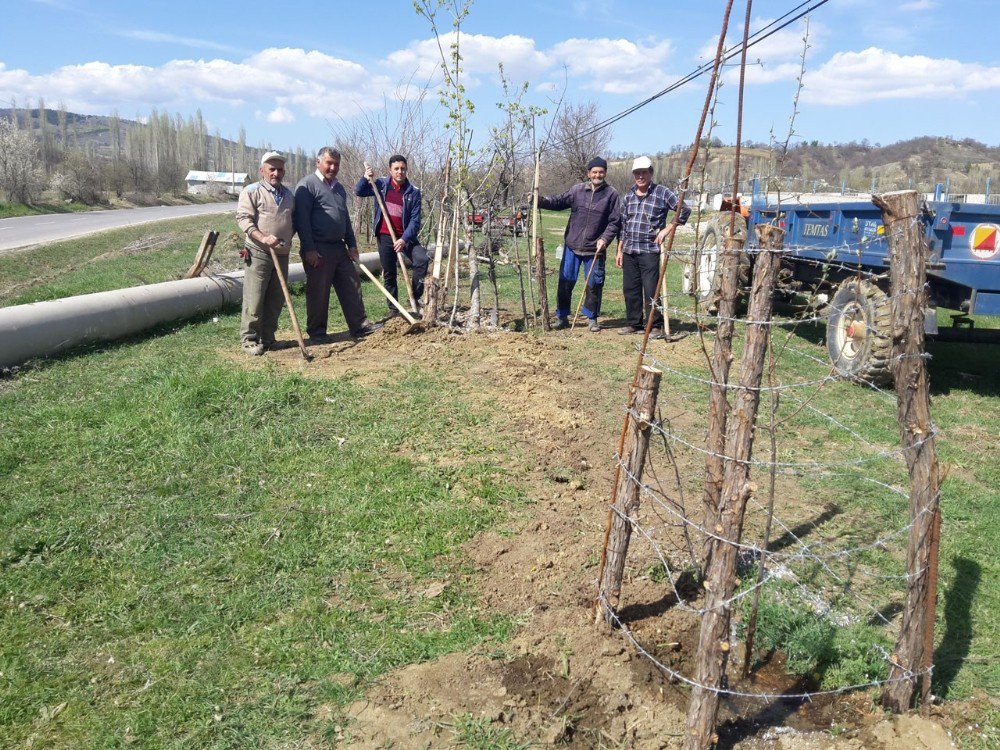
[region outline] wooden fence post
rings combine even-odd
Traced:
[[[537,236],[535,248],[535,273],[540,309],[539,313],[543,330],[547,331],[551,330],[551,323],[549,319],[549,305],[547,295],[544,246],[544,239]]]
[[[757,256],[749,307],[746,338],[741,365],[739,385],[735,395],[733,412],[728,422],[720,511],[716,516],[707,547],[711,564],[705,575],[705,595],[695,678],[688,711],[684,744],[684,750],[704,750],[712,746],[719,699],[731,646],[729,639],[731,604],[736,585],[737,546],[741,540],[747,501],[754,490],[750,480],[750,465],[765,357],[770,339],[770,324],[775,286],[784,232],[775,226],[763,225],[757,227],[761,250]]]
[[[895,651],[892,656],[888,682],[883,689],[881,700],[883,707],[897,713],[907,710],[914,702],[919,672],[930,669],[932,661],[938,559],[937,531],[940,525],[939,489],[940,479],[930,407],[929,385],[924,356],[924,311],[926,299],[925,239],[916,191],[900,191],[873,197],[873,202],[881,209],[889,243],[893,350],[891,367],[895,381],[901,438],[910,481],[910,530],[907,554],[907,598]],[[929,697],[930,673],[925,673],[922,695],[925,700]]]
[[[662,372],[644,365],[639,372],[638,379],[631,401],[633,414],[629,421],[626,438],[620,459],[623,465],[614,494],[614,503],[610,509],[608,534],[606,539],[600,572],[596,620],[600,622],[601,614],[609,622],[611,613],[602,609],[602,600],[607,602],[611,609],[617,608],[619,600],[627,553],[633,524],[639,509],[641,498],[641,483]]]
[[[710,528],[715,525],[720,509],[720,499],[723,482],[723,455],[725,445],[729,405],[726,391],[732,359],[732,341],[738,296],[740,256],[743,252],[744,236],[736,230],[735,207],[729,221],[721,220],[719,226],[725,226],[720,263],[721,291],[715,340],[710,365],[712,386],[710,391],[709,424],[707,441],[706,478],[703,500],[705,526]],[[711,563],[711,541],[706,539],[702,564],[703,575]]]

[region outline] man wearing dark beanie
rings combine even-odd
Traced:
[[[539,207],[551,210],[572,209],[564,235],[563,250],[557,290],[556,329],[568,328],[573,288],[582,269],[585,279],[589,279],[585,294],[582,312],[589,320],[588,328],[592,333],[601,330],[598,321],[605,277],[605,251],[609,244],[617,238],[620,230],[621,212],[619,194],[605,182],[607,163],[603,158],[596,157],[587,164],[587,180],[573,186],[562,195],[551,197],[539,196]]]

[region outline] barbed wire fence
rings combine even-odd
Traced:
[[[777,701],[803,701],[852,691],[881,688],[884,705],[898,711],[910,707],[916,685],[923,679],[922,699],[928,698],[933,614],[934,538],[939,529],[939,481],[934,446],[936,434],[926,404],[926,378],[921,319],[924,290],[923,247],[915,192],[905,191],[875,200],[912,199],[912,210],[882,208],[892,257],[890,291],[881,302],[893,312],[891,369],[901,389],[897,397],[875,381],[843,378],[809,343],[837,311],[831,307],[811,307],[792,317],[775,316],[771,309],[780,262],[803,248],[783,248],[781,229],[759,226],[760,240],[745,251],[734,242],[720,252],[752,258],[753,281],[747,313],[719,320],[681,305],[668,305],[661,310],[701,337],[701,356],[681,359],[640,344],[638,373],[624,412],[627,436],[616,453],[617,477],[598,586],[597,613],[670,680],[692,689],[686,747],[708,747],[714,741],[717,705],[721,699],[735,712]],[[855,622],[877,631],[863,656],[865,679],[837,683],[814,678],[796,682],[800,689],[770,690],[757,686],[753,645],[762,598],[790,609],[806,610],[830,632]],[[642,634],[646,623],[631,621],[622,605],[623,584],[638,579],[665,581],[670,614],[701,625],[695,654],[664,651]],[[740,352],[737,383],[719,379],[709,340],[725,321],[734,327],[733,350]],[[697,408],[707,408],[712,388],[725,393],[728,421],[723,451],[707,444],[704,421],[693,418]],[[868,272],[860,265],[810,260],[884,289],[887,274]],[[721,463],[723,480],[716,505],[705,505],[705,486],[713,481],[712,462]],[[855,520],[833,533],[822,528],[838,515],[855,515]],[[743,673],[728,674],[729,661]],[[769,637],[765,650],[778,646]]]

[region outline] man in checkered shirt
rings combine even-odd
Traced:
[[[623,335],[644,331],[652,302],[658,295],[657,284],[660,266],[660,246],[673,228],[667,224],[667,216],[670,210],[678,211],[680,224],[685,224],[691,210],[685,206],[679,206],[677,196],[665,186],[654,183],[652,162],[647,156],[635,158],[631,168],[635,184],[622,198],[622,229],[616,257],[616,265],[623,270],[623,290],[626,306],[626,326],[618,331]],[[662,312],[654,307],[651,338],[664,339]]]

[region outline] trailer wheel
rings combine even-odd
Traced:
[[[730,222],[730,214],[714,217],[707,225],[701,237],[693,262],[685,271],[685,291],[695,297],[699,303],[705,304],[713,312],[721,293],[721,254],[724,244],[724,238],[729,238]],[[738,284],[741,290],[748,286],[750,275],[750,262],[747,254],[741,252],[739,258],[739,269]],[[734,236],[746,242],[746,223],[742,216],[735,216]]]
[[[867,281],[847,280],[840,284],[831,302],[827,328],[827,348],[832,363],[839,375],[882,385],[892,380],[889,364],[892,346],[891,335],[891,310],[887,295],[875,285]]]

